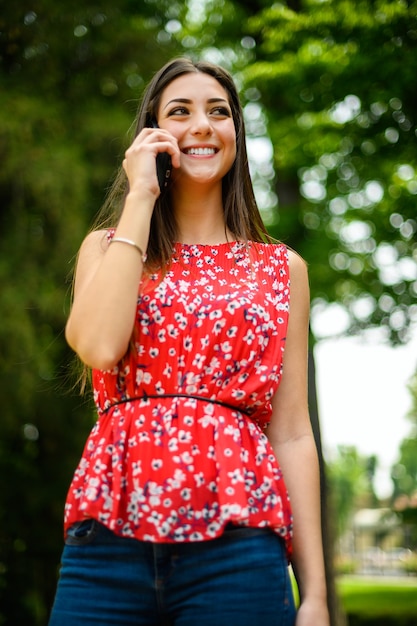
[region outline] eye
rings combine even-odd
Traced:
[[[225,117],[231,117],[231,113],[229,109],[225,107],[221,106],[217,106],[211,110],[210,113],[216,116]]]
[[[168,116],[179,116],[186,115],[188,114],[188,110],[187,108],[182,106],[178,106],[169,111]]]

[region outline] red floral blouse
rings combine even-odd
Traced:
[[[88,439],[68,493],[65,515],[65,528],[86,517],[93,517],[119,535],[154,542],[176,542],[208,540],[219,536],[228,522],[254,527],[269,527],[282,537],[290,554],[292,520],[289,500],[279,464],[263,431],[271,416],[271,400],[280,383],[289,309],[289,276],[287,251],[284,245],[233,242],[216,245],[194,245],[176,244],[173,259],[164,277],[155,273],[142,282],[139,289],[133,349],[113,370],[105,371],[93,370],[93,390],[99,418]]]

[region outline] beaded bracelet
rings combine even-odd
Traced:
[[[110,242],[110,244],[115,242],[128,244],[129,245],[137,249],[139,252],[141,256],[142,263],[145,264],[147,258],[147,254],[143,252],[141,248],[137,243],[132,240],[122,237],[113,237]]]

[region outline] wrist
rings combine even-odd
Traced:
[[[300,602],[297,614],[297,624],[320,626],[330,626],[330,620],[327,602],[321,600],[305,599]]]
[[[138,220],[142,223],[144,217],[146,220],[151,219],[156,199],[150,192],[143,190],[136,190],[134,189],[129,191],[125,199],[123,210],[123,215],[129,216],[128,219],[132,219],[135,224]]]
[[[301,602],[327,603],[327,588],[325,579],[319,576],[315,579],[301,580],[297,580],[298,589],[300,597]]]
[[[130,188],[127,194],[126,198],[125,203],[131,202],[141,206],[145,206],[149,205],[153,209],[156,200],[159,194],[157,192],[156,194],[144,185],[139,186],[137,185],[134,187]]]

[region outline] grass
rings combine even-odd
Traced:
[[[398,617],[417,616],[417,578],[398,578],[394,579],[349,577],[340,577],[337,582],[337,587],[344,611],[349,615],[359,615],[365,618],[389,617],[393,618]]]

